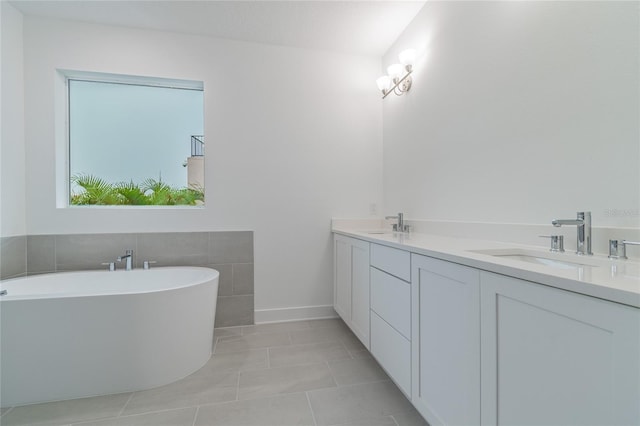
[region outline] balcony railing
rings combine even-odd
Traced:
[[[194,157],[200,156],[204,156],[204,135],[192,135],[191,138],[191,156]]]

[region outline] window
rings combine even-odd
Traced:
[[[149,79],[115,76],[111,80],[100,75],[99,79],[68,77],[69,205],[204,205],[204,120],[202,83],[189,82],[177,84],[172,80]]]

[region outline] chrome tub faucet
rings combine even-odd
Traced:
[[[573,225],[577,226],[577,247],[576,254],[581,255],[593,255],[592,250],[592,241],[591,212],[577,212],[577,219],[557,219],[552,221],[552,225],[555,227],[559,227],[563,225]]]
[[[131,271],[133,268],[133,250],[129,249],[127,249],[124,256],[118,256],[116,261],[120,262],[124,260],[126,260],[125,269],[127,271]]]

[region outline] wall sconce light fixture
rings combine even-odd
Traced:
[[[381,91],[383,95],[383,99],[392,92],[399,96],[407,92],[411,88],[412,80],[410,75],[416,58],[416,51],[413,49],[407,49],[400,53],[399,56],[400,63],[391,65],[387,69],[388,75],[380,77],[376,81],[378,87]]]

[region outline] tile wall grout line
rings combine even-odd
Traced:
[[[267,352],[267,369],[269,369],[271,368],[270,355],[270,351],[271,347],[268,347],[266,348]]]
[[[134,259],[137,264],[133,266],[136,267],[141,267],[140,263],[139,262],[139,255],[140,255],[138,250],[139,240],[139,235],[138,233],[134,233]],[[147,260],[151,260],[153,259],[149,259]]]
[[[53,235],[54,244],[53,245],[53,255],[54,261],[53,268],[54,272],[57,272],[58,270],[57,249],[57,236],[55,235]]]
[[[309,408],[311,413],[314,426],[317,426],[317,422],[315,416],[315,414],[312,407],[309,396],[308,391],[305,391],[305,395],[308,403]]]
[[[232,296],[235,295],[235,268],[233,262],[231,265],[231,294]]]
[[[25,234],[24,237],[24,276],[28,276],[28,235]]]
[[[128,404],[131,400],[132,399],[135,392],[132,392],[117,416],[118,418],[121,417]]]
[[[239,401],[239,389],[240,381],[241,371],[238,371],[237,376],[236,394],[236,398],[235,401]]]
[[[212,233],[213,232],[209,231],[207,233],[207,263],[210,264],[216,264],[212,261],[214,260],[211,255],[212,237]]]

